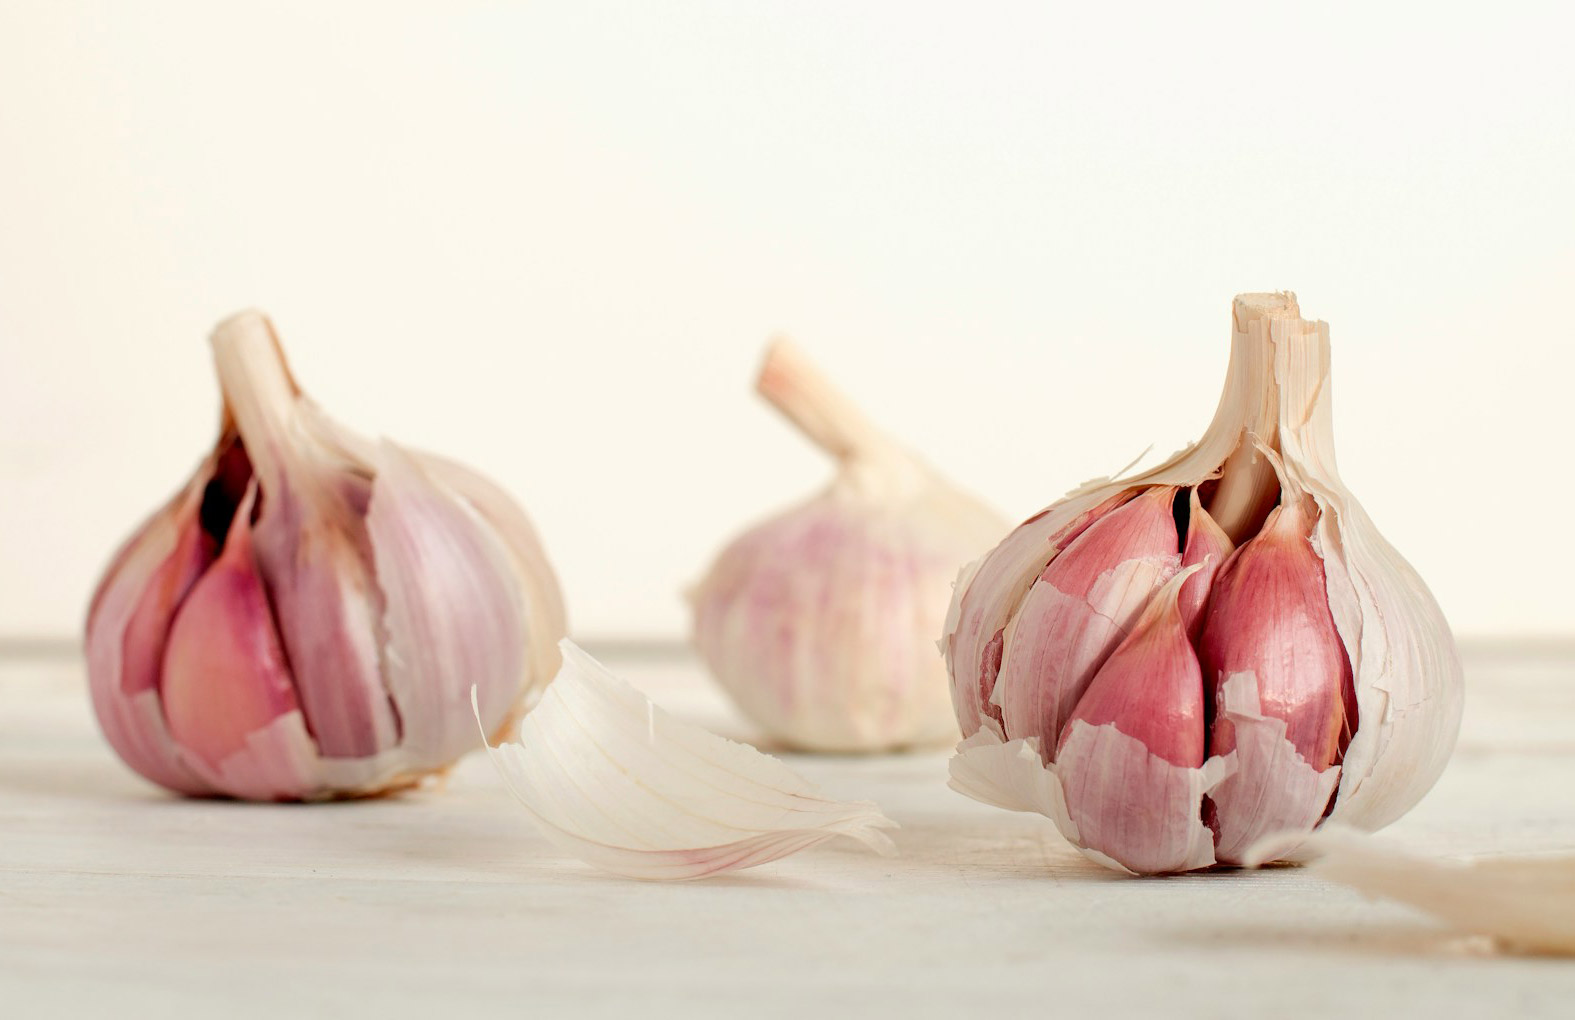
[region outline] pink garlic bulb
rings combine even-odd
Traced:
[[[779,339],[770,347],[758,381],[759,392],[838,462],[837,476],[827,491],[750,529],[727,546],[692,593],[695,644],[710,670],[746,714],[767,733],[792,747],[814,751],[861,752],[944,743],[957,737],[943,666],[933,641],[945,614],[955,569],[1001,537],[1008,524],[971,496],[959,490],[878,430],[816,371],[794,345]]]
[[[117,753],[147,779],[181,793],[263,800],[311,800],[375,794],[406,786],[449,765],[477,745],[468,692],[477,686],[481,717],[490,732],[502,733],[556,673],[565,622],[558,586],[531,525],[514,502],[491,482],[452,462],[357,436],[331,422],[296,386],[268,319],[249,311],[221,323],[211,338],[225,408],[218,443],[183,489],[119,549],[93,597],[85,630],[90,688],[99,723]]]
[[[1293,294],[1248,294],[1235,299],[1230,369],[1214,422],[1200,442],[1136,478],[1091,482],[1017,528],[959,579],[942,642],[964,739],[952,764],[952,786],[989,804],[1044,813],[1090,858],[1136,873],[1174,872],[1246,861],[1266,839],[1286,854],[1327,818],[1370,831],[1399,818],[1434,784],[1453,747],[1462,708],[1462,670],[1447,622],[1420,578],[1379,534],[1334,470],[1327,324],[1302,320]]]

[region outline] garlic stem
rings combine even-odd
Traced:
[[[770,345],[757,380],[757,391],[823,450],[843,461],[873,459],[891,456],[893,443],[864,416],[862,412],[818,370],[798,346],[786,337],[776,337]]]
[[[1280,496],[1280,485],[1272,464],[1258,449],[1259,443],[1278,452],[1278,386],[1273,370],[1274,353],[1269,334],[1272,320],[1299,318],[1299,309],[1293,295],[1286,293],[1239,295],[1233,306],[1232,354],[1221,407],[1236,399],[1251,410],[1238,445],[1222,465],[1220,480],[1206,509],[1236,545],[1255,533]]]
[[[218,325],[211,336],[216,369],[224,399],[227,420],[232,417],[240,434],[246,437],[248,455],[266,491],[279,483],[292,448],[291,435],[294,429],[295,406],[301,392],[290,371],[270,320],[260,312],[251,309],[230,317]]]

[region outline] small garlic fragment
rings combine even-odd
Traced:
[[[1292,836],[1301,846],[1301,855],[1312,858],[1311,870],[1316,876],[1354,888],[1366,895],[1403,902],[1440,919],[1463,932],[1490,936],[1511,949],[1550,954],[1575,955],[1575,856],[1495,856],[1463,861],[1434,861],[1394,849],[1384,841],[1342,826],[1330,825],[1304,840]],[[1248,864],[1255,866],[1281,852],[1273,837],[1247,854]]]
[[[558,666],[555,643],[565,630],[558,587],[527,521],[495,487],[449,462],[362,439],[331,422],[299,392],[267,319],[250,311],[221,323],[211,339],[225,406],[219,441],[184,490],[126,543],[106,571],[88,613],[87,650],[91,691],[101,727],[120,757],[148,779],[182,793],[264,800],[309,800],[380,793],[445,768],[473,745],[465,692],[477,684],[487,726],[499,732]]]
[[[990,804],[1045,813],[1080,848],[1102,862],[1137,872],[1177,871],[1243,861],[1249,848],[1271,833],[1309,833],[1326,819],[1374,830],[1406,812],[1437,779],[1453,746],[1461,711],[1461,667],[1446,621],[1418,576],[1381,537],[1334,471],[1327,325],[1302,320],[1293,295],[1259,293],[1235,299],[1230,367],[1215,420],[1200,442],[1134,479],[1089,483],[1018,528],[960,577],[942,640],[964,740],[952,765],[953,788]],[[1196,755],[1195,700],[1205,705],[1206,755]]]
[[[1006,523],[874,428],[850,402],[827,383],[790,342],[778,339],[769,349],[757,384],[761,394],[838,461],[838,474],[826,493],[746,531],[724,549],[691,594],[695,643],[709,669],[748,717],[772,736],[796,748],[821,751],[873,751],[946,742],[956,737],[943,666],[935,653],[934,636],[940,628],[957,564],[972,558],[1007,531]]]
[[[521,723],[519,741],[488,748],[490,757],[507,785],[554,845],[598,868],[631,878],[658,880],[696,879],[767,863],[839,836],[849,837],[886,856],[896,852],[884,829],[896,827],[873,803],[831,801],[776,759],[671,717],[567,639],[560,643],[563,665],[539,704]]]

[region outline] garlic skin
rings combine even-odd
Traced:
[[[1334,469],[1327,324],[1302,320],[1294,294],[1242,294],[1234,303],[1230,368],[1214,421],[1199,442],[1135,478],[1090,482],[1017,528],[988,555],[963,570],[941,639],[964,740],[952,765],[952,786],[986,803],[1044,813],[1091,858],[1140,874],[1243,862],[1250,847],[1275,834],[1307,834],[1327,819],[1368,831],[1384,826],[1406,812],[1435,783],[1454,745],[1462,708],[1462,672],[1449,626],[1423,582],[1376,530]],[[1179,735],[1157,736],[1183,718],[1176,684],[1195,652],[1207,709],[1207,757],[1177,754]],[[1160,835],[1130,824],[1145,800],[1186,818]],[[1146,636],[1151,684],[1140,683],[1129,646]],[[1176,618],[1157,631],[1153,607],[1158,599],[1176,600]],[[1126,685],[1098,677],[1126,658]],[[1159,508],[1169,500],[1175,520],[1167,535]],[[1066,759],[1073,739],[1080,741],[1077,761]],[[1286,854],[1299,841],[1280,839]]]
[[[1343,884],[1371,898],[1382,898],[1404,903],[1441,920],[1460,932],[1486,935],[1509,951],[1575,957],[1575,857],[1564,855],[1491,856],[1461,861],[1428,859],[1394,848],[1382,839],[1334,824],[1321,829],[1305,843],[1304,850],[1313,860],[1310,871],[1319,878]],[[1254,867],[1273,856],[1272,844],[1254,848],[1245,863]]]
[[[695,644],[710,670],[746,715],[769,735],[796,749],[830,752],[868,752],[945,743],[956,738],[944,667],[936,654],[934,636],[941,626],[957,565],[971,559],[1006,532],[1008,525],[1000,516],[951,484],[877,429],[784,338],[768,347],[757,390],[838,462],[837,474],[827,491],[748,530],[726,547],[691,593]]]
[[[558,668],[557,642],[567,629],[559,589],[533,530],[518,508],[492,484],[451,462],[354,435],[331,421],[301,393],[289,371],[270,322],[255,311],[221,322],[211,339],[225,406],[219,440],[187,485],[124,544],[107,569],[88,610],[86,645],[91,695],[101,727],[116,752],[142,776],[179,793],[280,801],[373,795],[403,787],[447,767],[475,745],[468,691],[476,685],[484,724],[500,733],[526,709]]]
[[[518,740],[487,749],[501,778],[550,842],[593,866],[631,879],[675,881],[701,879],[774,861],[838,837],[854,840],[884,857],[896,854],[895,846],[884,830],[897,827],[873,803],[834,801],[775,758],[674,718],[571,642],[561,641],[563,666],[538,705],[520,724]]]

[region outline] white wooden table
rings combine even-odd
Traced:
[[[219,1017],[496,1015],[519,1016],[1081,1016],[1575,1016],[1575,961],[1498,955],[1485,941],[1455,935],[1403,907],[1374,903],[1294,869],[1140,880],[1119,877],[1083,860],[1042,820],[978,806],[945,788],[945,754],[869,758],[791,757],[791,764],[835,796],[875,799],[901,826],[897,860],[834,845],[744,873],[699,883],[658,886],[605,876],[561,855],[536,834],[479,754],[466,759],[444,788],[380,801],[301,807],[178,800],[145,784],[116,761],[94,727],[76,657],[34,654],[0,660],[0,1016]],[[1459,750],[1436,791],[1389,833],[1398,844],[1432,854],[1575,848],[1575,647],[1468,646],[1469,705]],[[608,664],[678,714],[736,738],[750,735],[685,656],[608,654]]]

